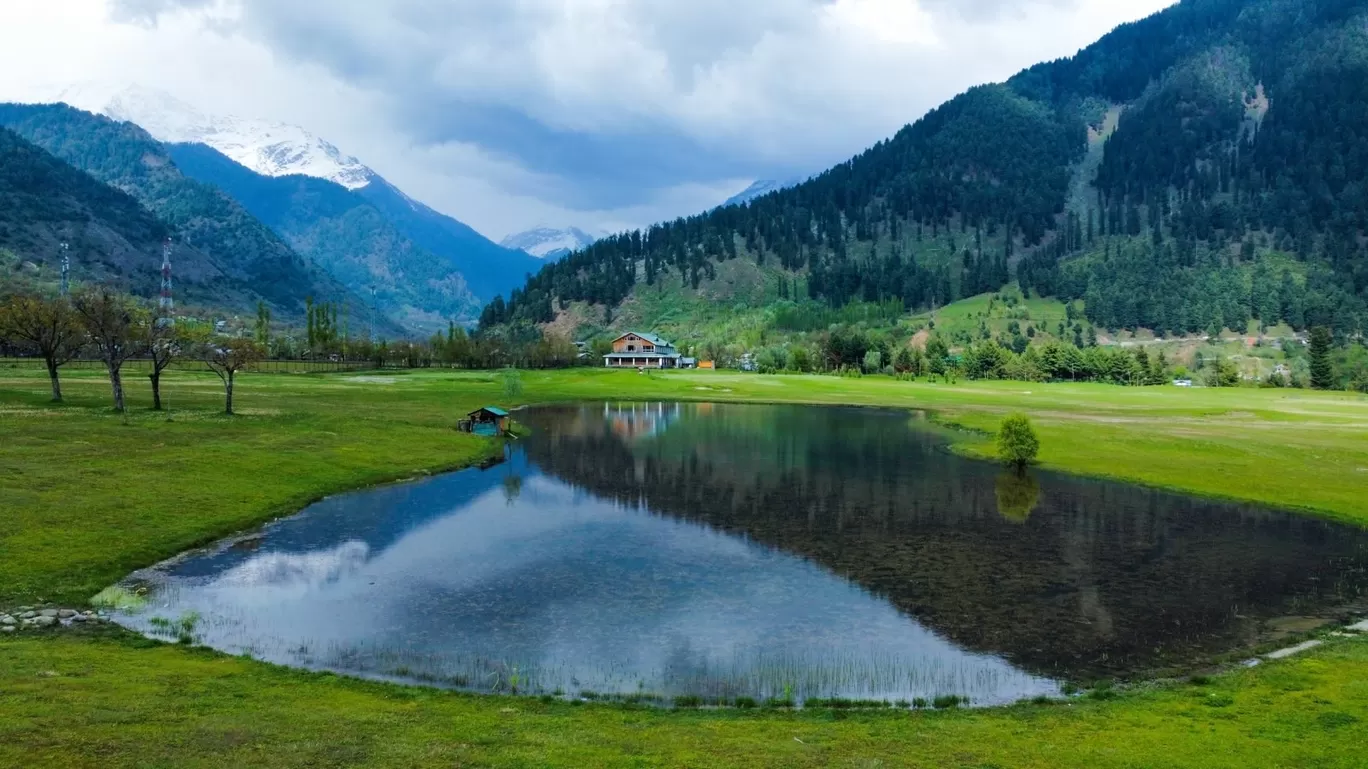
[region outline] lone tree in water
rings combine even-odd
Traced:
[[[49,299],[35,295],[17,295],[0,307],[0,337],[35,349],[45,362],[50,378],[53,402],[62,402],[62,396],[58,369],[78,354],[86,339],[79,317],[67,299],[63,297]]]
[[[264,358],[264,350],[252,338],[240,337],[231,339],[215,340],[206,343],[202,349],[202,357],[205,362],[222,380],[225,388],[225,413],[231,416],[234,412],[233,405],[235,374]]]
[[[1039,440],[1028,418],[1022,414],[1012,414],[1002,421],[997,438],[997,451],[1000,459],[1011,466],[1021,470],[1035,458],[1039,449]]]
[[[141,353],[146,348],[148,316],[130,297],[105,287],[97,287],[82,291],[75,296],[73,303],[93,346],[106,366],[112,390],[114,410],[121,413],[125,411],[125,400],[121,374],[122,366],[129,358]]]
[[[1318,390],[1329,390],[1335,388],[1335,380],[1333,367],[1330,357],[1332,338],[1328,328],[1321,326],[1312,329],[1309,342],[1310,372],[1311,387]]]

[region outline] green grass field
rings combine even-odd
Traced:
[[[151,413],[145,380],[130,381],[133,411],[126,419],[107,411],[107,386],[94,371],[75,373],[66,380],[67,405],[46,404],[46,381],[37,371],[0,369],[0,608],[40,599],[77,604],[131,571],[193,546],[296,510],[315,498],[362,486],[466,465],[498,450],[496,443],[455,433],[455,419],[476,406],[595,399],[671,399],[862,404],[933,409],[941,420],[967,428],[956,449],[983,456],[1000,416],[1016,409],[1032,415],[1043,440],[1042,462],[1049,467],[1282,506],[1368,525],[1368,398],[1284,390],[1219,390],[1007,383],[915,384],[880,378],[768,377],[706,372],[651,375],[593,370],[522,374],[523,394],[509,400],[495,374],[436,371],[297,376],[248,374],[240,380],[235,419],[217,415],[222,393],[214,377],[177,371],[164,386],[171,414]],[[1337,638],[1308,655],[1218,676],[1208,685],[1177,683],[1140,687],[1108,699],[980,711],[899,713],[666,711],[464,695],[314,675],[103,631],[83,636],[27,633],[0,638],[0,766],[203,767],[254,766],[960,766],[964,767],[1361,766],[1368,732],[1368,638]]]

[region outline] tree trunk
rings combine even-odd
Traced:
[[[234,372],[229,371],[224,381],[225,385],[226,407],[224,412],[228,415],[233,415],[233,400]]]
[[[58,366],[54,360],[48,359],[47,364],[48,372],[50,377],[52,393],[52,402],[62,402],[62,395],[59,377]]]
[[[124,393],[121,378],[121,369],[111,365],[109,368],[109,374],[112,390],[115,411],[122,413],[125,411],[125,404]]]
[[[160,371],[155,370],[149,375],[154,403],[153,410],[158,411],[162,411],[162,404],[159,387],[160,383]]]

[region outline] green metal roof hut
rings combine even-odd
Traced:
[[[480,435],[497,437],[508,434],[510,419],[508,411],[495,406],[485,406],[468,414],[467,419],[461,421],[460,427],[462,431]]]

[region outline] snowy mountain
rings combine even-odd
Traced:
[[[801,180],[794,179],[789,181],[759,180],[754,182],[744,190],[723,202],[721,207],[744,204],[770,193],[797,185]]]
[[[468,226],[417,201],[337,147],[300,127],[261,120],[211,115],[165,92],[141,87],[97,83],[47,89],[35,96],[139,126],[162,145],[182,174],[225,193],[283,241],[361,297],[377,291],[379,308],[412,332],[445,328],[448,320],[474,319],[482,302],[513,290],[544,265],[543,261],[519,250],[502,248]]]
[[[299,174],[332,181],[350,190],[357,190],[368,185],[376,175],[372,171],[331,144],[296,126],[260,120],[208,115],[167,93],[134,85],[118,89],[88,84],[64,89],[56,99],[78,108],[105,115],[116,120],[135,123],[161,142],[204,144],[260,175],[275,177]]]
[[[540,227],[509,236],[499,243],[506,248],[518,250],[544,260],[555,261],[573,252],[586,247],[600,239],[602,235],[592,236],[577,228],[571,227],[560,229],[548,227]]]

